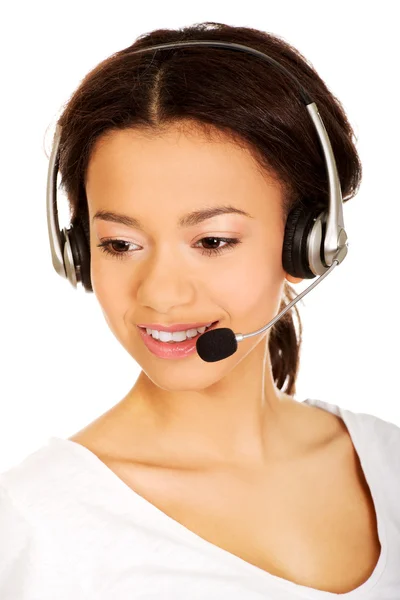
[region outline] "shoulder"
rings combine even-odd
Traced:
[[[79,504],[79,495],[84,488],[84,472],[80,478],[77,460],[74,469],[73,453],[69,448],[66,453],[64,443],[54,443],[42,447],[27,456],[19,463],[0,473],[0,598],[13,598],[23,600],[35,597],[44,599],[78,597],[75,581],[70,579],[71,562],[76,540],[76,529],[73,524],[78,523],[81,531],[83,523],[87,523],[88,515],[83,508],[80,514],[76,508]],[[71,567],[77,572],[78,565],[74,563]],[[74,590],[67,587],[73,584]],[[65,554],[67,548],[68,561]]]
[[[28,500],[43,493],[43,489],[47,489],[45,486],[52,477],[59,463],[60,456],[57,447],[49,445],[43,445],[26,456],[19,462],[0,474],[0,486],[6,494],[13,498],[21,506],[25,505]]]
[[[370,413],[355,411],[342,406],[338,407],[339,413],[348,427],[351,427],[353,436],[361,442],[368,443],[371,448],[379,449],[386,454],[390,454],[394,453],[393,458],[400,459],[400,426],[394,423]]]
[[[396,424],[372,414],[363,412],[356,412],[345,408],[341,408],[341,412],[348,428],[351,432],[354,444],[358,447],[371,464],[375,466],[376,471],[380,473],[382,480],[385,476],[385,474],[395,476],[400,488],[400,427]]]
[[[400,427],[396,424],[370,413],[355,411],[340,405],[335,404],[313,399],[307,399],[305,403],[322,409],[340,418],[345,426],[359,455],[377,471],[386,472],[400,476]],[[396,478],[400,481],[400,477]]]
[[[11,539],[12,536],[7,536],[7,531],[16,527],[21,532],[27,529],[28,522],[23,511],[11,493],[5,486],[0,475],[0,539],[2,540]]]
[[[11,582],[11,577],[15,578],[18,574],[15,570],[15,564],[21,564],[20,561],[26,554],[31,536],[31,527],[22,510],[14,499],[0,481],[0,593],[4,590],[4,586]]]
[[[370,413],[355,411],[341,404],[330,403],[319,399],[307,399],[301,404],[305,404],[319,408],[342,419],[345,423],[350,422],[354,429],[361,433],[366,432],[370,433],[374,432],[377,438],[384,438],[388,435],[391,440],[397,442],[400,440],[400,426],[375,415]]]
[[[74,497],[85,484],[85,471],[74,444],[66,445],[61,438],[50,438],[47,444],[41,446],[26,456],[19,462],[0,474],[0,489],[2,489],[2,501],[5,508],[13,511],[16,517],[19,510],[19,516],[25,515],[26,520],[34,524],[34,529],[39,531],[42,525],[48,524],[59,517],[60,507],[71,507],[74,503]],[[71,481],[77,484],[71,486]]]

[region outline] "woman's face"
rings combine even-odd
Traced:
[[[243,360],[251,362],[264,344],[259,344],[269,332],[239,342],[237,352],[222,361],[210,363],[203,361],[196,352],[182,358],[166,359],[154,355],[144,343],[137,325],[143,323],[169,325],[179,323],[207,323],[219,321],[218,326],[231,328],[235,332],[247,333],[258,329],[274,318],[279,309],[285,276],[281,260],[284,231],[279,184],[262,172],[249,152],[226,138],[208,139],[200,129],[172,126],[163,133],[145,133],[140,130],[112,131],[97,142],[89,163],[86,183],[91,235],[91,277],[94,292],[114,335],[152,381],[161,388],[175,391],[203,389],[217,382]],[[234,208],[249,215],[225,212],[198,222],[192,219],[182,226],[179,221],[188,214],[222,206]],[[137,221],[136,227],[96,216],[101,211],[116,213]],[[107,248],[120,254],[116,257],[103,252],[99,244],[110,239],[115,242]],[[213,237],[231,238],[239,242],[229,247],[225,241],[205,240]],[[295,283],[301,280],[287,276],[288,280]],[[212,247],[221,250],[212,254]]]

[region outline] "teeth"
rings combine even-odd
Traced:
[[[190,329],[185,331],[169,332],[153,330],[149,328],[146,328],[146,332],[154,338],[162,342],[180,342],[193,337],[197,336],[198,333],[202,334],[213,323],[210,323],[205,326],[197,328]]]

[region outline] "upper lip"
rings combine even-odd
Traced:
[[[204,323],[179,324],[175,324],[166,326],[159,324],[139,324],[136,326],[143,328],[149,328],[153,330],[161,331],[170,332],[182,331],[190,329],[196,329],[208,325],[209,323],[213,324],[215,321],[209,321]]]

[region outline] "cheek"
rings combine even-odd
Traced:
[[[216,279],[210,279],[209,284],[214,297],[215,303],[222,307],[236,321],[243,317],[249,324],[249,317],[257,325],[264,319],[272,318],[277,314],[280,305],[284,282],[284,272],[281,259],[281,245],[278,239],[276,245],[270,245],[260,252],[261,245],[256,244],[240,254],[240,259],[229,263],[229,268],[219,271]]]
[[[124,267],[124,259],[120,260],[103,255],[97,248],[91,253],[91,277],[93,289],[98,296],[102,301],[106,302],[109,297],[114,298],[117,303],[119,297],[124,296],[124,288],[128,289],[129,283],[127,279],[127,266]]]

